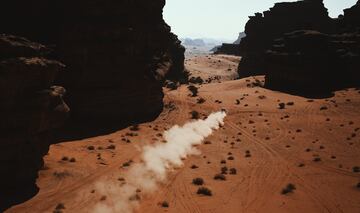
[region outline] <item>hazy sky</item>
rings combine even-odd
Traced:
[[[164,17],[168,24],[172,27],[172,31],[181,37],[185,37],[198,38],[202,37],[235,40],[240,31],[244,31],[244,27],[248,19],[248,16],[252,15],[256,12],[263,12],[273,6],[275,2],[294,1],[297,0],[166,0],[166,5],[164,9]],[[355,4],[357,0],[324,0],[325,6],[329,9],[330,17],[337,17],[338,15],[343,13],[343,8],[348,8]]]

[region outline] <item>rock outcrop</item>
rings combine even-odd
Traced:
[[[348,31],[352,32],[356,31],[360,31],[360,1],[357,1],[356,5],[355,5],[352,7],[344,10],[344,15],[338,19],[340,19],[339,23],[340,30],[345,31],[345,32]]]
[[[217,48],[214,54],[220,54],[235,55],[239,55],[239,46],[240,45],[236,44],[223,43],[222,45]]]
[[[240,54],[242,57],[238,70],[240,77],[247,77],[253,75],[265,74],[264,63],[265,53],[272,45],[274,39],[280,38],[283,34],[299,30],[314,30],[326,33],[331,33],[334,29],[334,21],[328,16],[328,12],[323,3],[322,0],[302,0],[304,1],[290,2],[276,3],[274,7],[263,13],[256,13],[255,16],[251,16],[245,27],[246,36],[241,40],[240,47]]]
[[[80,132],[79,128],[89,125],[100,129],[109,123],[130,124],[140,120],[147,120],[156,116],[162,111],[163,103],[162,87],[166,79],[185,83],[188,77],[184,71],[184,48],[163,19],[162,10],[165,4],[165,0],[144,1],[140,0],[114,0],[102,1],[94,0],[62,1],[40,0],[34,1],[12,0],[1,3],[0,12],[0,33],[15,35],[20,37],[1,36],[0,45],[0,97],[2,101],[1,108],[0,139],[1,143],[0,152],[1,180],[0,187],[1,195],[0,202],[2,208],[17,199],[26,199],[27,197],[20,197],[34,185],[37,172],[42,166],[42,157],[47,153],[49,146],[53,141],[53,129],[59,127],[67,116],[69,109],[62,100],[65,90],[61,87],[52,86],[54,82],[65,87],[67,91],[66,101],[72,109],[70,122],[65,126],[70,126],[75,135]],[[36,43],[41,43],[51,48],[51,53],[45,46]],[[72,136],[62,134],[60,137],[67,138]],[[58,72],[64,68],[66,64],[66,71]],[[80,121],[82,125],[72,125]],[[21,37],[37,42],[33,43]]]
[[[238,37],[237,40],[232,43],[233,44],[227,43],[223,43],[222,45],[218,46],[211,50],[215,53],[213,54],[221,54],[234,55],[239,56],[240,54],[239,49],[239,45],[242,39],[246,36],[244,32],[240,32]]]
[[[43,166],[43,157],[48,151],[50,144],[54,142],[52,135],[53,130],[60,127],[64,122],[67,116],[69,109],[62,99],[66,89],[53,85],[56,75],[63,70],[64,65],[56,61],[47,59],[46,56],[50,51],[45,46],[31,42],[24,38],[1,34],[0,39],[0,97],[1,101],[0,110],[0,168],[1,166],[0,174],[1,178],[0,185],[1,198],[0,199],[0,211],[9,205],[20,201],[32,195],[36,190],[35,181],[37,177],[38,170]]]
[[[240,53],[243,57],[239,65],[239,77],[253,75],[266,74],[265,86],[269,88],[299,94],[316,96],[329,93],[335,89],[360,85],[360,75],[358,71],[360,67],[359,58],[360,51],[359,16],[359,2],[353,7],[344,11],[344,15],[336,19],[329,18],[327,11],[323,4],[322,0],[305,0],[297,2],[278,3],[263,15],[259,13],[250,19],[246,26],[246,36],[240,44]]]
[[[271,50],[268,51],[265,58],[265,64],[266,76],[265,87],[276,90],[284,91],[292,93],[315,97],[325,95],[335,89],[354,86],[359,86],[360,74],[359,70],[360,66],[360,34],[355,33],[349,34],[329,35],[314,31],[298,31],[286,34],[283,38],[276,40]]]
[[[110,0],[106,1],[88,0],[73,1],[69,0],[60,1],[40,0],[34,2],[19,0],[13,0],[3,4],[0,10],[1,22],[1,30],[4,32],[24,36],[38,42],[53,46],[55,50],[53,57],[66,64],[67,70],[55,81],[67,88],[68,94],[66,102],[71,106],[73,119],[100,125],[101,119],[107,123],[111,121],[118,123],[150,118],[156,116],[161,112],[163,104],[162,83],[167,79],[175,81],[186,81],[187,77],[184,71],[184,49],[175,35],[170,32],[170,27],[163,21],[162,10],[165,4],[165,0],[144,1],[140,0],[127,1],[123,0]]]

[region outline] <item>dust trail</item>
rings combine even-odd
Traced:
[[[138,163],[134,163],[128,171],[124,181],[119,188],[117,184],[105,181],[96,184],[97,191],[107,196],[105,201],[97,203],[93,211],[96,213],[130,213],[139,205],[139,201],[141,196],[155,192],[159,184],[166,181],[168,172],[183,165],[183,161],[187,156],[200,153],[194,146],[201,144],[204,139],[209,136],[224,123],[224,119],[227,113],[223,110],[222,111],[210,114],[205,120],[198,120],[187,123],[182,126],[175,125],[163,134],[166,143],[158,143],[154,145],[144,147],[141,157],[142,161]]]

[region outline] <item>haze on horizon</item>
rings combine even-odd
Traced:
[[[248,20],[248,16],[252,16],[257,12],[262,12],[269,9],[271,7],[277,2],[283,2],[298,1],[296,0],[166,0],[166,5],[164,9],[164,18],[171,27],[173,32],[181,38],[211,38],[229,41],[236,40],[239,32],[244,31],[245,24]],[[324,0],[324,4],[328,8],[330,17],[336,17],[341,14],[343,14],[343,9],[353,6],[357,0]]]

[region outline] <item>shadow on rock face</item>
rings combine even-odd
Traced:
[[[53,136],[53,131],[48,131],[43,133],[27,135],[18,131],[13,131],[9,130],[6,134],[2,134],[0,138],[3,147],[0,158],[1,165],[0,176],[0,212],[1,212],[10,207],[24,202],[30,199],[37,194],[39,190],[36,184],[36,180],[38,176],[38,171],[44,168],[44,163],[43,158],[48,152],[50,144],[54,143]]]
[[[126,128],[131,125],[152,121],[158,117],[161,112],[159,109],[157,113],[148,114],[138,117],[131,116],[127,117],[123,117],[120,119],[107,119],[78,117],[69,120],[67,124],[65,124],[63,128],[56,132],[55,136],[55,140],[60,143],[61,142],[71,141],[94,137],[104,135],[110,134],[120,130]]]
[[[36,179],[38,175],[38,171],[43,167],[43,157],[48,152],[50,144],[54,143],[52,135],[53,131],[62,125],[66,119],[69,109],[63,100],[65,89],[59,86],[53,86],[53,84],[56,74],[63,71],[64,65],[57,61],[51,60],[46,58],[48,50],[45,46],[30,41],[25,38],[10,35],[0,34],[0,98],[1,102],[0,107],[0,198],[0,210],[1,212],[11,206],[28,200],[38,192],[36,184]]]

